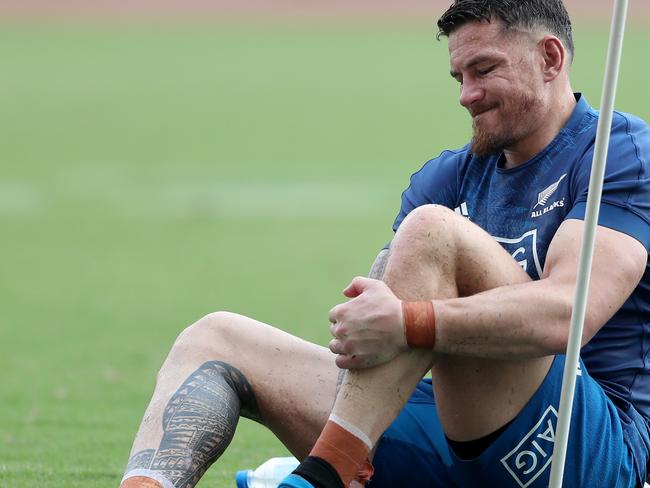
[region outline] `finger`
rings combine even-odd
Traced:
[[[364,361],[359,356],[355,355],[351,355],[338,355],[335,362],[338,367],[342,369],[360,369],[365,367]]]
[[[352,281],[343,291],[344,295],[349,298],[353,298],[358,296],[364,292],[375,280],[369,278],[361,277],[355,277]]]
[[[330,331],[331,335],[335,338],[342,339],[346,338],[348,329],[342,325],[340,324],[342,323],[338,322],[330,325]]]
[[[336,305],[329,311],[328,316],[330,323],[334,324],[335,323],[339,320],[339,309],[340,305]]]
[[[354,360],[353,362],[352,356],[342,355],[338,355],[335,360],[336,365],[341,369],[349,369],[353,368],[352,364],[353,364]]]
[[[329,343],[329,348],[332,353],[340,355],[344,355],[345,353],[344,346],[342,342],[340,340],[336,339],[332,339]]]

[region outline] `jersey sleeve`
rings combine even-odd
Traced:
[[[627,234],[635,238],[650,251],[650,128],[641,120],[626,114],[615,114],[608,154],[598,224]],[[584,220],[593,152],[593,146],[584,155],[578,167],[572,186],[574,205],[565,218]]]
[[[408,188],[402,193],[400,210],[393,225],[393,230],[397,231],[403,220],[414,209],[425,204],[439,204],[453,209],[456,205],[459,183],[459,173],[461,163],[467,151],[460,151],[445,151],[438,157],[429,161],[418,171],[411,176]]]

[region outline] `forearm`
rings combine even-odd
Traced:
[[[542,279],[509,286],[498,287],[464,298],[433,301],[436,312],[436,351],[453,354],[503,358],[531,357],[565,352],[575,290],[581,231],[583,226],[582,221],[570,220],[562,224],[549,248]],[[620,308],[636,287],[646,269],[647,253],[643,245],[631,237],[611,229],[598,227],[582,341],[586,344]]]
[[[573,291],[573,285],[562,285],[545,280],[541,280],[522,284],[500,287],[467,297],[438,300],[434,300],[436,337],[434,351],[449,354],[509,359],[542,356],[561,353],[565,350],[571,314]]]

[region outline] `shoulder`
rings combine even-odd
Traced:
[[[393,228],[397,228],[408,213],[419,206],[427,204],[439,204],[451,208],[455,206],[459,190],[461,176],[471,159],[471,155],[468,145],[460,149],[443,151],[438,157],[429,160],[417,171],[411,175],[409,184],[402,194],[400,211],[395,221]]]
[[[619,111],[615,111],[613,115],[613,131],[621,130],[625,129],[625,133],[629,134],[648,131],[649,127],[647,122],[640,117],[629,113]]]
[[[650,128],[644,120],[634,115],[622,112],[615,112],[613,117],[610,147],[610,151],[616,154],[623,148],[628,146],[630,151],[640,164],[646,165],[650,163]]]
[[[599,217],[599,225],[617,230],[636,238],[648,249],[650,249],[650,129],[645,121],[631,114],[615,112],[613,119],[602,191],[602,196]],[[584,218],[588,193],[592,162],[594,153],[595,132],[594,128],[584,151],[572,173],[573,206],[567,218]]]
[[[648,169],[650,164],[650,127],[643,119],[631,114],[617,111],[613,114],[608,151],[606,171],[606,178],[616,178],[634,179],[642,181],[649,177]],[[578,151],[578,163],[575,168],[578,174],[590,172],[594,152],[597,127],[598,112],[592,109],[585,119],[585,123],[576,138],[574,150]]]
[[[471,158],[471,153],[469,150],[469,145],[462,148],[453,150],[446,150],[442,152],[436,157],[429,160],[417,171],[411,175],[411,186],[422,184],[429,184],[435,181],[457,182],[459,174],[467,164]]]
[[[569,147],[578,153],[582,150],[584,155],[593,152],[600,113],[590,105],[583,95],[578,94],[578,103],[571,118],[563,130],[564,138],[569,140]],[[610,134],[611,140],[609,147],[610,152],[616,153],[617,149],[635,147],[641,154],[650,151],[650,128],[644,120],[630,113],[615,111],[613,115]]]

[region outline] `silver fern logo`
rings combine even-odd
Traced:
[[[538,194],[538,199],[536,205],[532,208],[534,209],[540,206],[545,206],[550,198],[557,190],[561,182],[567,175],[566,173],[561,176],[559,180],[548,187]]]

